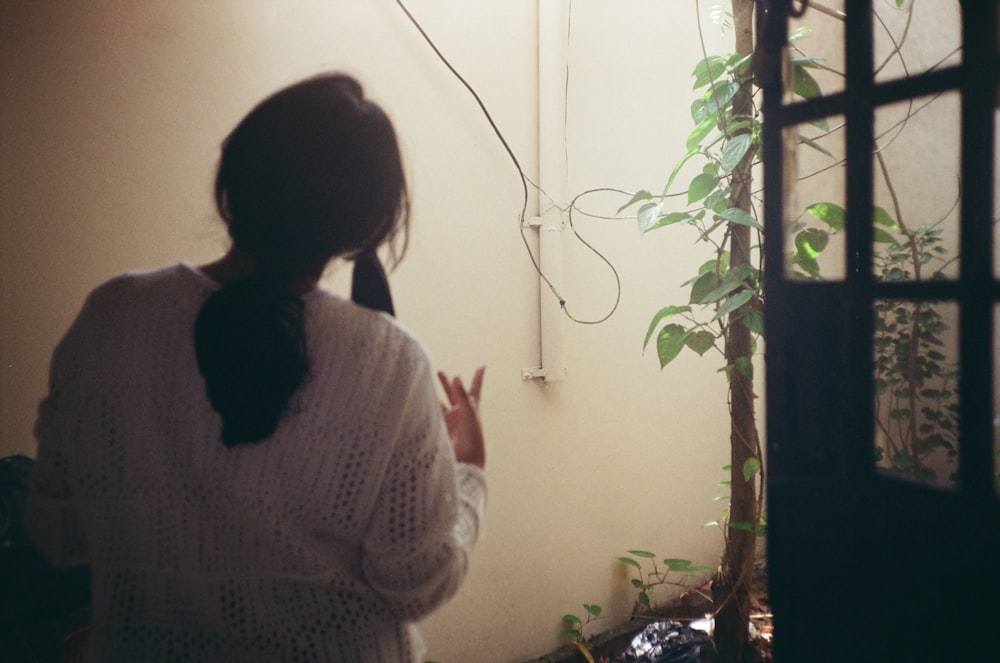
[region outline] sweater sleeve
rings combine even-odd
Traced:
[[[466,575],[469,555],[479,537],[485,502],[485,478],[480,468],[456,462],[435,395],[429,363],[424,356],[416,370],[401,422],[398,440],[390,457],[375,509],[363,543],[362,567],[367,580],[402,621],[415,621],[429,613],[454,595]]]
[[[92,294],[71,327],[57,346],[50,364],[48,392],[39,406],[35,427],[37,454],[29,479],[29,491],[25,508],[25,525],[29,536],[44,556],[56,567],[68,567],[87,563],[89,559],[81,517],[74,499],[69,474],[73,442],[74,414],[81,406],[86,390],[81,387],[86,374],[85,361],[96,351],[91,341],[97,316],[95,298]]]

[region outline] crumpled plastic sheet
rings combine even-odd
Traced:
[[[717,663],[718,655],[714,643],[708,633],[677,622],[665,621],[652,623],[635,636],[627,649],[614,659],[614,663]]]

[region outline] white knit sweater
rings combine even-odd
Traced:
[[[388,662],[417,660],[421,645],[411,624],[451,597],[463,579],[483,511],[485,481],[480,469],[456,462],[443,423],[426,350],[391,317],[369,311],[319,289],[306,295],[306,326],[311,372],[275,433],[263,443],[226,448],[220,441],[221,421],[208,402],[193,350],[193,321],[204,300],[218,286],[193,267],[183,264],[157,271],[120,276],[95,290],[53,356],[50,393],[41,405],[36,429],[38,452],[26,514],[30,535],[56,565],[92,564],[93,619],[89,661]]]

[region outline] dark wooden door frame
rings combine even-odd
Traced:
[[[871,0],[848,0],[845,30],[847,80],[844,92],[813,100],[784,105],[780,85],[765,88],[764,127],[766,265],[768,506],[770,595],[775,612],[776,656],[778,663],[960,661],[994,661],[1000,612],[1000,515],[993,473],[994,308],[1000,300],[993,264],[993,230],[997,3],[990,0],[962,1],[963,53],[961,65],[902,80],[874,82]],[[951,281],[888,283],[875,281],[872,266],[873,117],[879,105],[952,89],[961,93],[961,262],[959,278]],[[959,483],[956,491],[940,491],[891,479],[875,472],[872,368],[873,302],[879,298],[950,300],[958,304],[961,402]],[[837,282],[803,282],[786,278],[783,233],[783,129],[834,114],[847,118],[847,277]],[[787,34],[786,13],[803,5],[786,0],[758,1],[758,17],[779,22],[757,32],[781,44]]]

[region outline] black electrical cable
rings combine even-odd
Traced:
[[[609,319],[617,309],[621,298],[621,281],[618,273],[611,261],[589,243],[583,239],[573,224],[572,213],[575,201],[581,196],[590,192],[584,192],[575,197],[568,210],[569,225],[577,239],[609,266],[615,278],[617,286],[617,294],[615,303],[610,312],[600,319],[590,321],[577,319],[568,310],[565,299],[558,291],[550,280],[543,272],[531,249],[524,231],[526,210],[528,205],[528,183],[548,198],[542,190],[527,177],[516,156],[480,97],[475,90],[447,59],[401,0],[395,0],[399,7],[441,61],[462,84],[475,100],[513,163],[519,175],[523,191],[523,201],[519,216],[520,236],[535,270],[557,299],[565,315],[574,322],[581,324],[599,324]]]
[[[605,322],[616,312],[621,300],[622,288],[619,273],[610,260],[595,248],[580,235],[575,226],[573,219],[573,211],[576,207],[577,200],[583,196],[592,193],[603,191],[612,191],[620,193],[624,193],[619,190],[611,188],[599,188],[582,192],[573,198],[568,209],[568,222],[570,227],[577,239],[597,256],[606,263],[611,270],[616,282],[616,297],[613,305],[609,312],[603,317],[599,319],[591,321],[583,321],[574,319],[570,316],[574,321],[583,324],[591,324],[595,325]]]

